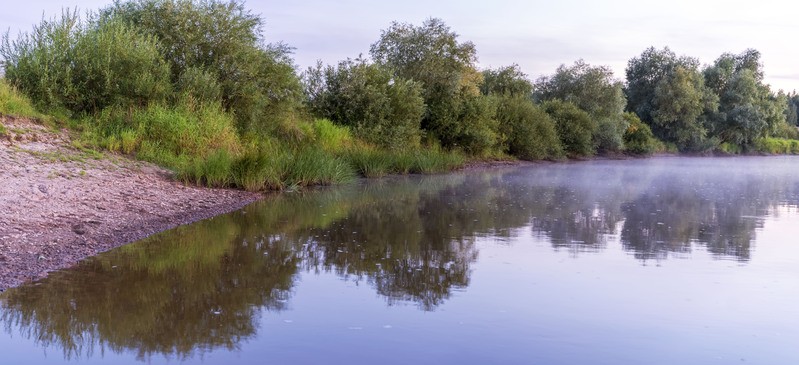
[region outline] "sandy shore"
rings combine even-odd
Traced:
[[[42,277],[51,271],[66,268],[87,257],[177,226],[238,209],[260,198],[260,194],[234,190],[197,188],[183,185],[170,179],[170,172],[153,165],[112,154],[96,155],[73,148],[67,131],[56,132],[30,121],[12,119],[0,116],[0,121],[8,131],[7,136],[0,136],[0,291]]]

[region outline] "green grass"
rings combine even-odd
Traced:
[[[799,140],[792,139],[770,138],[766,138],[756,141],[755,148],[758,152],[772,154],[799,154]]]
[[[295,151],[284,168],[284,180],[287,186],[329,185],[343,183],[353,180],[356,174],[352,167],[343,159],[329,154],[321,149],[313,147],[306,147]]]
[[[0,79],[0,114],[16,117],[42,119],[45,117],[35,109],[29,99],[10,86],[5,79]],[[0,132],[4,133],[5,129],[0,126]]]
[[[345,158],[359,175],[370,178],[377,177],[381,177],[393,173],[398,173],[394,167],[389,152],[362,148],[360,149],[354,149],[345,154]]]

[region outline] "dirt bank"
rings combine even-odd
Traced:
[[[0,121],[7,129],[6,136],[0,136],[0,290],[45,276],[47,272],[68,267],[82,259],[167,229],[237,209],[258,199],[260,194],[232,190],[200,188],[185,186],[170,179],[170,172],[154,165],[132,160],[119,155],[90,153],[73,148],[67,131],[56,132],[34,122],[0,116]]]

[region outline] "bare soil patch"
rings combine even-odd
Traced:
[[[55,131],[34,122],[0,116],[0,121],[7,131],[5,136],[0,135],[0,291],[44,276],[51,271],[68,267],[85,258],[164,230],[238,209],[260,198],[261,194],[234,190],[201,188],[184,185],[173,180],[171,172],[151,164],[133,160],[121,155],[91,153],[72,147],[68,131]]]

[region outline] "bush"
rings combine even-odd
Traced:
[[[291,49],[281,44],[262,46],[261,18],[247,10],[242,1],[200,0],[131,0],[117,2],[101,11],[100,22],[125,22],[156,38],[161,52],[171,66],[171,79],[183,92],[205,80],[213,79],[221,91],[221,101],[226,111],[234,112],[239,127],[243,130],[266,132],[271,131],[279,121],[293,116],[302,99],[302,87],[293,67],[293,62],[289,57]],[[215,95],[217,86],[206,84],[195,98],[207,101]]]
[[[541,106],[547,114],[554,120],[557,133],[566,154],[570,157],[575,157],[590,156],[594,153],[592,137],[597,127],[597,125],[586,112],[581,110],[574,104],[555,99],[544,102]]]
[[[76,14],[66,11],[59,20],[44,21],[31,32],[21,35],[17,41],[11,42],[5,38],[3,51],[6,79],[43,107],[53,110],[66,109],[75,114],[96,112],[110,106],[141,106],[153,101],[163,101],[171,91],[168,64],[161,58],[155,39],[141,34],[134,28],[118,22],[110,22],[101,25],[83,22]]]
[[[636,114],[628,112],[624,114],[624,120],[628,123],[628,127],[624,135],[624,140],[625,152],[636,155],[645,155],[654,153],[658,148],[659,142],[654,136],[649,126],[641,121]]]
[[[323,69],[319,66],[308,70],[305,75],[310,109],[319,117],[328,118],[340,125],[345,125],[351,128],[356,136],[374,144],[393,150],[418,146],[420,139],[420,125],[424,111],[424,101],[421,95],[421,88],[418,83],[394,77],[388,69],[369,63],[362,59],[348,60],[339,63],[337,67],[329,66]]]
[[[215,75],[196,67],[189,67],[180,74],[175,85],[175,90],[178,97],[189,97],[201,103],[219,103],[222,99],[222,91]]]
[[[560,141],[553,121],[545,112],[533,104],[530,99],[523,97],[500,97],[497,110],[497,118],[500,123],[500,130],[507,138],[508,153],[521,159],[528,160],[554,159],[562,157],[563,153]]]
[[[772,154],[799,154],[799,140],[774,138],[763,138],[756,141],[755,147],[758,152]]]

